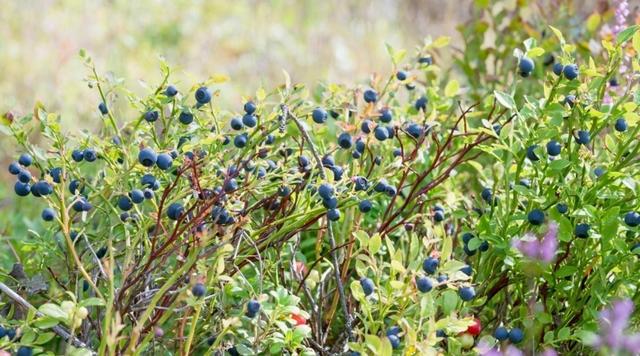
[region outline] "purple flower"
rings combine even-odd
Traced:
[[[531,259],[547,263],[553,260],[557,251],[558,243],[557,237],[558,231],[558,226],[556,222],[552,221],[548,224],[548,229],[544,236],[540,239],[536,238],[536,236],[531,233],[525,234],[521,239],[517,239],[513,241],[512,245],[517,249],[525,256]]]
[[[590,344],[595,348],[604,349],[614,353],[623,350],[625,350],[633,353],[640,349],[640,333],[628,334],[627,329],[629,323],[629,319],[634,309],[634,304],[630,299],[626,299],[613,302],[610,308],[600,312],[599,321],[600,328],[599,333]]]

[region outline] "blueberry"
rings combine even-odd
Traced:
[[[494,133],[495,131],[495,134],[499,136],[501,132],[502,126],[499,124],[495,124],[492,126]]]
[[[253,314],[254,315],[258,313],[260,311],[261,307],[260,303],[256,300],[250,300],[247,304],[246,309],[247,307],[247,313]]]
[[[412,136],[412,137],[417,139],[422,135],[424,130],[423,129],[421,126],[415,123],[411,123],[407,128],[407,133]]]
[[[519,185],[523,186],[527,188],[531,188],[531,184],[530,180],[526,178],[523,178],[519,180]]]
[[[124,212],[120,214],[120,220],[123,222],[127,222],[125,221],[129,220],[130,216],[128,212]]]
[[[436,222],[440,222],[444,220],[445,219],[445,215],[444,211],[438,210],[437,209],[434,213],[434,219]]]
[[[364,213],[368,213],[372,208],[372,203],[368,200],[362,200],[359,204],[359,210]]]
[[[160,185],[156,178],[151,174],[145,174],[141,179],[141,184],[144,186],[153,190],[155,190],[159,189]]]
[[[485,202],[490,203],[491,203],[493,194],[491,189],[487,187],[484,187],[481,193],[481,197]]]
[[[466,265],[459,270],[468,276],[471,276],[473,272],[472,266]]]
[[[601,167],[598,167],[594,169],[594,175],[598,178],[599,178],[606,173],[605,169]]]
[[[575,64],[567,64],[563,69],[563,73],[566,79],[571,80],[576,79],[578,76],[578,71],[579,73],[578,66]]]
[[[322,199],[322,203],[325,208],[328,209],[334,209],[336,208],[338,204],[338,200],[334,197],[332,197],[328,199]]]
[[[635,227],[639,225],[640,225],[640,214],[634,211],[632,211],[625,214],[624,219],[625,224],[626,224],[631,227]]]
[[[407,73],[405,71],[399,70],[396,74],[396,78],[401,81],[403,81],[407,79]]]
[[[527,76],[532,72],[535,67],[535,64],[532,59],[531,59],[527,57],[522,57],[519,62],[519,73],[523,76]]]
[[[20,346],[17,351],[16,356],[31,356],[33,355],[33,351],[31,347],[24,346]]]
[[[446,331],[442,329],[438,329],[437,331],[436,329],[436,337],[442,338],[446,338],[447,336]]]
[[[257,124],[257,119],[255,115],[249,114],[247,114],[242,117],[242,123],[246,126],[252,128],[256,126]]]
[[[436,279],[437,279],[437,282],[442,283],[446,282],[448,280],[448,276],[444,274],[440,274]]]
[[[23,183],[28,183],[31,181],[32,177],[31,172],[25,169],[21,169],[21,170],[18,174],[18,180]]]
[[[388,137],[388,132],[386,128],[382,126],[377,126],[374,131],[374,135],[377,140],[382,141],[386,140]]]
[[[183,125],[188,125],[192,123],[194,119],[194,115],[193,114],[189,112],[184,111],[180,113],[179,118],[180,123],[185,124]]]
[[[391,185],[387,185],[385,189],[385,194],[386,192],[387,196],[392,197],[396,195],[397,193],[396,187],[395,187]]]
[[[425,112],[428,101],[427,97],[423,95],[416,100],[414,104],[414,108],[419,111],[421,110]]]
[[[575,236],[579,238],[588,238],[589,236],[590,225],[585,223],[581,223],[576,225],[574,232]]]
[[[326,111],[322,108],[317,108],[312,111],[312,118],[315,123],[321,124],[325,122],[326,122],[328,115]]]
[[[433,285],[430,279],[426,277],[418,277],[416,280],[416,285],[419,291],[423,293],[426,293],[432,290],[433,286]]]
[[[342,178],[344,171],[344,169],[340,166],[332,166],[331,169],[333,173],[334,177],[334,181],[340,181]]]
[[[13,175],[18,175],[22,169],[19,164],[20,163],[13,161],[15,162],[11,162],[8,167],[8,171]]]
[[[121,210],[126,211],[127,211],[133,208],[133,204],[131,198],[125,195],[121,195],[118,199],[118,206]]]
[[[359,139],[355,142],[355,147],[356,151],[360,153],[360,154],[364,153],[366,146],[365,142],[363,140]]]
[[[83,193],[84,191],[84,185],[82,185],[80,181],[76,180],[72,180],[69,184],[69,191],[73,194],[79,193]]]
[[[367,189],[369,184],[366,178],[361,176],[357,176],[353,178],[354,186],[354,187],[356,191],[362,191]]]
[[[377,101],[378,99],[378,95],[376,91],[372,89],[368,89],[364,91],[363,96],[365,102],[369,103],[373,103]]]
[[[88,202],[86,198],[82,197],[74,203],[73,208],[76,212],[87,212],[91,210],[93,206],[92,205],[92,204]]]
[[[393,117],[392,111],[388,108],[384,108],[379,111],[380,115],[380,121],[384,123],[388,123],[392,121]]]
[[[321,161],[323,166],[326,167],[331,167],[335,166],[335,162],[332,156],[328,155],[326,155],[322,157]]]
[[[402,150],[399,148],[395,148],[392,153],[394,157],[398,157],[402,156]]]
[[[242,148],[246,146],[248,139],[248,137],[245,132],[245,134],[241,134],[236,136],[234,139],[234,145],[238,148]]]
[[[433,62],[433,60],[431,56],[426,56],[428,57],[421,57],[418,59],[418,63],[420,64],[431,65]]]
[[[61,183],[62,173],[62,168],[60,167],[55,167],[51,169],[49,173],[51,175],[52,179],[55,183]]]
[[[322,199],[329,199],[334,196],[335,191],[333,186],[327,183],[323,183],[319,186],[318,191],[318,193]]]
[[[103,116],[108,114],[108,109],[105,103],[103,102],[102,102],[98,105],[99,110]]]
[[[144,117],[145,121],[150,122],[154,122],[158,120],[159,116],[159,115],[158,111],[154,110],[148,110],[144,115]]]
[[[338,143],[340,147],[344,149],[348,149],[352,147],[352,138],[348,133],[344,132],[345,133],[340,134],[338,138]]]
[[[565,214],[568,210],[568,206],[567,205],[562,203],[558,203],[556,206],[557,211],[561,214]]]
[[[526,151],[526,156],[529,160],[534,161],[534,162],[539,160],[539,157],[536,155],[535,150],[537,149],[538,145],[534,144],[534,145],[529,146]]]
[[[88,162],[92,162],[96,160],[97,158],[97,154],[95,150],[91,148],[88,148],[84,150],[83,155],[84,160]]]
[[[369,296],[373,293],[375,288],[374,284],[372,280],[368,278],[361,278],[360,280],[360,284],[362,288],[365,295],[365,296]]]
[[[397,336],[402,330],[397,326],[391,326],[393,327],[388,328],[386,332],[387,337],[388,336],[391,335],[395,335]]]
[[[617,78],[614,77],[609,80],[609,85],[612,87],[617,87],[619,84]]]
[[[287,186],[283,186],[278,189],[278,195],[282,197],[285,197],[290,195],[291,193],[291,188]]]
[[[138,204],[144,201],[145,197],[145,193],[142,190],[138,189],[133,189],[129,194],[129,196],[133,202],[133,203]]]
[[[31,156],[29,154],[25,153],[20,156],[18,161],[20,165],[26,167],[30,166],[33,162],[33,160]]]
[[[266,175],[266,169],[263,167],[258,167],[256,175],[260,179],[264,178]]]
[[[231,128],[235,130],[241,130],[243,127],[242,119],[237,117],[231,119],[230,124]]]
[[[14,186],[14,192],[19,196],[28,196],[31,190],[31,186],[27,183],[24,183],[20,181],[17,181]]]
[[[393,349],[396,349],[400,347],[400,339],[395,335],[389,335],[387,337],[390,342]]]
[[[275,141],[275,136],[271,134],[268,134],[265,140],[265,144],[270,145],[274,143]]]
[[[475,291],[473,287],[461,287],[459,290],[459,294],[460,298],[464,301],[468,301],[472,300],[475,296]]]
[[[327,216],[330,221],[337,221],[339,220],[341,215],[339,210],[336,208],[332,209],[329,209],[327,212]]]
[[[245,103],[243,108],[245,112],[245,113],[250,115],[254,113],[255,112],[257,108],[255,103],[251,101],[249,101]]]
[[[174,220],[178,220],[183,213],[184,213],[184,209],[182,205],[182,204],[176,202],[171,204],[170,204],[168,208],[166,213],[169,219]]]
[[[156,162],[158,157],[156,153],[152,148],[146,147],[139,152],[138,159],[141,164],[146,167],[152,167]]]
[[[577,143],[581,145],[586,145],[590,143],[590,133],[587,131],[583,130],[579,130],[578,132],[577,130],[576,141]]]
[[[628,126],[626,121],[624,118],[620,118],[616,120],[615,125],[615,130],[619,132],[624,132],[627,130]]]
[[[178,91],[176,87],[172,85],[169,85],[165,90],[165,95],[169,97],[174,97],[176,94],[177,96]]]
[[[101,259],[106,256],[107,251],[107,247],[102,247],[96,251],[96,257],[99,259]]]
[[[47,181],[41,180],[34,184],[32,188],[36,190],[38,196],[45,196],[53,193],[53,189],[49,183]]]
[[[546,146],[547,152],[550,156],[555,156],[559,155],[561,150],[561,146],[559,142],[555,140],[552,140],[548,142]]]
[[[6,328],[6,335],[10,341],[15,339],[16,335],[16,329],[12,328],[8,328],[7,330]]]
[[[226,193],[230,193],[236,191],[238,188],[238,184],[235,178],[231,178],[224,182],[223,188]]]
[[[366,134],[368,134],[371,132],[371,128],[373,125],[372,121],[367,119],[365,119],[361,124],[361,131]]]
[[[541,225],[544,221],[545,217],[544,212],[538,209],[535,209],[530,212],[529,213],[527,217],[529,222],[533,225]]]
[[[462,235],[462,239],[464,244],[467,244],[475,237],[472,233],[468,232],[467,232]]]
[[[201,87],[195,91],[195,98],[198,103],[198,104],[203,105],[209,103],[211,100],[211,94],[208,88],[206,87]]]
[[[424,271],[429,274],[433,274],[436,272],[439,265],[439,260],[435,258],[431,257],[429,257],[423,261],[423,266],[422,266]]]
[[[203,297],[206,293],[206,287],[201,283],[196,283],[192,288],[191,290],[193,295],[198,298]]]
[[[391,139],[395,137],[395,128],[392,126],[388,126],[386,127],[387,133],[387,135],[389,139]]]
[[[558,76],[562,75],[564,67],[561,63],[557,62],[553,65],[552,69],[554,74]]]
[[[166,153],[162,153],[157,156],[156,164],[159,169],[163,170],[167,170],[171,168],[173,160],[170,154]]]
[[[517,344],[523,341],[524,337],[524,335],[523,331],[519,328],[513,328],[513,329],[509,331],[509,335],[508,337],[511,343],[516,344]]]
[[[501,326],[495,329],[494,336],[497,340],[502,341],[503,341],[509,338],[509,332],[505,327]]]

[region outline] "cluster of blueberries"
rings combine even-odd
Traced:
[[[6,328],[0,325],[0,339],[6,338],[10,341],[15,342],[19,341],[20,337],[17,333],[16,329],[12,328]],[[32,356],[33,352],[32,348],[27,346],[22,346],[18,348],[16,355],[19,356]]]
[[[510,343],[517,344],[523,341],[524,335],[523,331],[519,328],[512,328],[511,330],[507,330],[507,328],[501,326],[495,329],[494,336],[498,341],[504,341],[509,339]]]
[[[564,75],[565,78],[569,80],[573,80],[577,78],[579,73],[579,67],[575,64],[570,64],[564,65],[558,62],[556,62],[552,67],[552,72],[558,76]],[[520,60],[518,64],[518,73],[523,77],[529,77],[535,68],[535,63],[530,57],[523,56]]]

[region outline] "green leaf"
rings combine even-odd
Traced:
[[[494,90],[494,95],[498,102],[504,107],[508,109],[514,109],[516,105],[514,100],[512,96],[509,94],[500,91]]]
[[[571,162],[567,160],[563,159],[558,159],[551,162],[548,167],[552,170],[561,170],[571,165]]]
[[[452,290],[448,290],[443,293],[442,298],[442,302],[443,314],[446,316],[450,314],[456,307],[458,303],[458,297],[456,293]]]
[[[48,303],[41,305],[38,309],[39,311],[45,315],[56,319],[63,320],[67,320],[68,316],[68,315],[65,311],[61,309],[61,307],[55,304],[49,303]]]
[[[552,26],[549,26],[549,27],[558,39],[559,40],[561,45],[564,45],[565,41],[565,40],[561,31],[556,28]]]
[[[88,298],[81,301],[79,304],[81,306],[87,307],[88,306],[103,306],[105,305],[104,301],[98,298],[94,297],[90,298]]]
[[[618,34],[616,40],[619,45],[627,41],[634,36],[635,33],[640,29],[640,25],[634,25],[624,30]]]
[[[369,243],[369,251],[371,254],[375,254],[379,251],[382,244],[381,237],[379,234],[375,234],[370,238]]]
[[[459,89],[459,85],[458,81],[454,79],[448,82],[444,90],[445,96],[449,97],[453,97],[454,96],[458,93]]]

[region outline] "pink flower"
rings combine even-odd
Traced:
[[[557,237],[558,231],[558,226],[556,222],[552,221],[548,224],[548,229],[544,236],[540,239],[536,238],[532,233],[525,234],[521,239],[517,239],[512,242],[513,247],[517,249],[525,256],[533,260],[536,260],[547,263],[553,260],[557,251],[558,243]]]
[[[611,307],[600,312],[599,320],[600,328],[599,335],[597,335],[591,344],[594,348],[603,349],[616,353],[622,350],[628,351],[632,353],[640,349],[640,333],[627,334],[629,319],[634,309],[634,304],[630,299],[626,299],[613,302]]]

